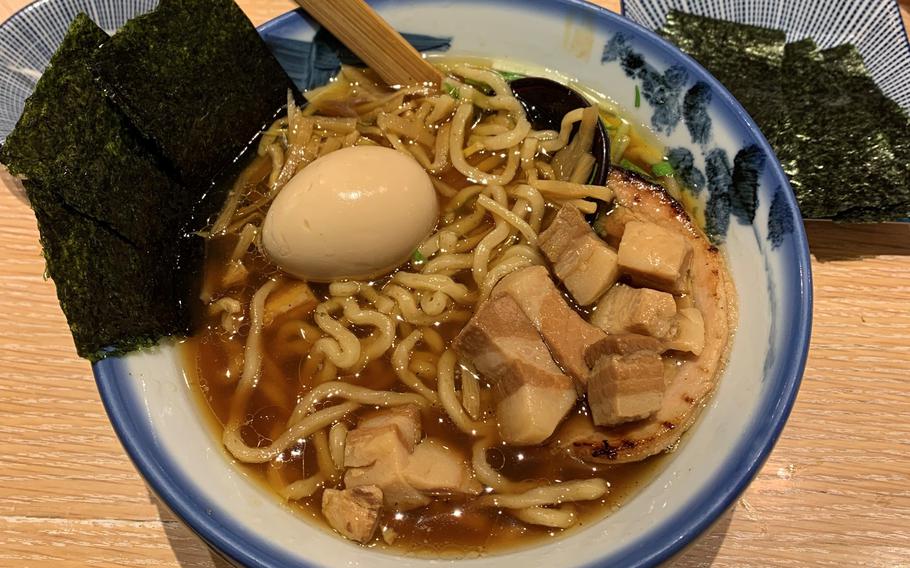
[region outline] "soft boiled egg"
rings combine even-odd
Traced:
[[[302,279],[319,282],[347,279],[366,279],[387,273],[407,260],[418,246],[433,230],[438,218],[438,205],[435,191],[429,176],[413,158],[393,149],[376,146],[356,146],[335,151],[316,160],[296,174],[273,201],[263,225],[262,242],[267,255],[283,270]]]

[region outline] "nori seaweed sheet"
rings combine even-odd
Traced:
[[[739,101],[766,135],[775,132],[783,120],[785,107],[781,85],[781,69],[787,37],[783,31],[735,23],[673,10],[668,13],[665,25],[660,33],[708,69]]]
[[[233,0],[162,0],[158,9],[130,21],[98,51],[94,63],[95,72],[111,97],[145,136],[156,144],[175,167],[181,181],[189,185],[206,184],[241,153],[286,103],[288,91],[293,85],[247,18]]]
[[[79,356],[94,361],[154,345],[161,337],[187,333],[189,329],[189,311],[186,306],[195,272],[177,269],[179,265],[194,266],[202,253],[202,239],[194,236],[184,236],[167,248],[140,249],[106,227],[62,204],[55,194],[35,180],[25,180],[24,184],[37,219],[49,275],[55,282],[59,301],[66,316]]]
[[[186,299],[192,296],[193,267],[199,265],[201,239],[181,236],[173,218],[166,218],[163,211],[176,187],[155,167],[156,158],[140,145],[141,140],[104,97],[88,72],[87,61],[107,35],[84,15],[77,17],[26,106],[24,114],[0,156],[14,173],[27,176],[23,183],[37,219],[49,275],[55,280],[58,297],[71,329],[79,355],[93,361],[152,344],[162,336],[188,331]]]
[[[790,180],[805,218],[823,218],[844,221],[888,221],[910,216],[910,119],[895,102],[885,96],[868,73],[856,48],[848,44],[819,52],[812,39],[786,44],[784,32],[672,11],[661,33],[713,73],[746,108],[774,148]]]
[[[163,336],[187,333],[203,258],[204,240],[188,232],[200,228],[201,218],[222,207],[228,177],[243,164],[237,157],[285,105],[290,82],[247,19],[231,0],[164,0],[156,12],[131,22],[112,39],[84,15],[78,15],[28,102],[19,123],[0,151],[0,160],[22,179],[37,219],[49,275],[53,278],[79,354],[93,361],[152,345]]]
[[[67,206],[109,227],[125,239],[140,246],[151,246],[171,236],[180,211],[191,205],[187,192],[161,170],[161,164],[142,138],[105,96],[93,79],[87,63],[100,44],[108,39],[108,35],[83,14],[75,19],[67,36],[29,98],[19,122],[0,151],[0,162],[7,164],[11,172],[37,181],[56,192]],[[156,216],[146,215],[155,210]]]
[[[861,57],[854,46],[844,45],[820,52],[810,39],[787,45],[785,61],[784,90],[788,105],[788,123],[777,138],[776,150],[795,190],[803,217],[858,221],[883,221],[910,216],[910,122],[898,105],[883,94],[865,70]]]

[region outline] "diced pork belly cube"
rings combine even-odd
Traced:
[[[408,510],[429,504],[429,498],[409,483],[404,474],[411,454],[396,420],[403,414],[396,412],[401,409],[392,409],[379,412],[363,421],[359,426],[347,434],[345,444],[344,466],[347,468],[344,477],[345,487],[350,488],[374,485],[382,490],[385,504],[398,510]],[[384,415],[387,421],[380,420]],[[413,428],[413,424],[404,428]]]
[[[372,539],[378,524],[379,515],[383,502],[383,494],[380,488],[372,485],[359,487],[341,490],[327,489],[323,492],[322,501],[322,511],[330,526],[346,538],[365,544]]]
[[[541,374],[531,379],[540,383],[535,385],[524,385],[502,397],[495,407],[500,435],[503,441],[511,445],[523,446],[540,444],[549,438],[574,405],[577,398],[576,386],[567,376],[553,374]],[[559,379],[553,380],[557,375]]]
[[[653,351],[637,351],[628,355],[609,355],[599,358],[591,372],[588,382],[588,403],[594,423],[600,426],[612,426],[623,423],[647,418],[660,408],[665,387],[664,368],[660,355]]]
[[[344,465],[347,469],[344,478],[346,487],[376,486],[381,489],[385,504],[398,510],[407,510],[426,505],[430,501],[426,494],[478,493],[481,489],[463,455],[446,447],[439,441],[430,439],[415,443],[421,436],[419,409],[415,406],[403,406],[380,411],[364,418],[346,437]]]
[[[541,232],[538,239],[538,246],[550,262],[555,263],[570,247],[572,242],[577,238],[593,231],[578,208],[568,203],[560,209],[547,229]]]
[[[592,323],[609,334],[631,333],[648,335],[662,340],[675,336],[677,308],[672,294],[646,288],[634,288],[618,283],[599,301],[591,319]]]
[[[493,384],[496,403],[496,416],[501,437],[507,444],[518,445],[539,444],[548,438],[573,406],[577,397],[574,382],[559,369],[534,326],[514,299],[506,294],[485,302],[455,340],[454,347],[460,356],[470,361],[479,372]]]
[[[561,208],[548,228],[539,235],[539,244],[546,257],[553,265],[555,274],[564,284],[575,300],[581,305],[588,305],[594,302],[615,283],[619,276],[618,255],[597,236],[576,207],[567,203]]]
[[[611,246],[617,249],[621,241],[627,223],[638,219],[630,209],[622,206],[616,206],[613,210],[606,214],[598,217],[594,224],[595,232]]]
[[[492,292],[493,299],[505,295],[512,297],[540,334],[556,362],[577,382],[580,392],[584,392],[584,385],[587,379],[588,368],[584,361],[584,352],[590,345],[603,337],[605,333],[584,320],[575,310],[570,307],[552,281],[546,268],[539,266],[532,266],[515,272],[502,279]]]
[[[371,465],[383,457],[397,453],[410,454],[422,436],[420,412],[416,405],[406,405],[381,410],[368,414],[360,419],[356,428],[347,434],[345,444],[344,467],[362,467]]]
[[[587,233],[575,239],[554,265],[554,273],[564,284],[572,296],[580,305],[585,306],[592,304],[617,282],[620,274],[617,254],[590,229]]]
[[[410,451],[405,444],[397,427],[391,423],[384,426],[371,428],[356,428],[348,433],[345,440],[344,466],[349,468],[354,467],[364,467],[372,465],[381,459],[394,454],[408,455]]]
[[[701,311],[696,308],[683,308],[678,311],[676,319],[676,324],[677,330],[675,335],[667,341],[666,345],[668,349],[690,352],[697,356],[701,354],[705,344],[704,320]]]
[[[618,258],[620,269],[631,277],[634,283],[641,286],[655,288],[673,293],[686,292],[688,272],[692,251],[691,245],[684,236],[652,223],[636,221],[627,222],[619,247]]]
[[[585,353],[585,359],[589,367],[594,367],[598,360],[602,357],[616,354],[621,355],[626,355],[641,351],[648,351],[660,353],[665,349],[664,344],[656,338],[646,335],[627,333],[609,335],[589,347]]]
[[[285,283],[268,296],[265,303],[263,320],[265,324],[269,324],[276,318],[293,310],[299,310],[304,314],[312,312],[316,307],[319,301],[306,282],[296,280]]]
[[[410,455],[406,450],[403,444],[396,436],[397,446],[382,446],[389,452],[368,466],[364,467],[350,467],[345,471],[344,482],[347,489],[372,485],[380,488],[383,493],[383,501],[385,505],[395,510],[405,511],[427,505],[430,501],[429,497],[411,485],[405,475]],[[377,444],[381,441],[377,438]]]
[[[480,483],[472,477],[472,469],[463,455],[458,451],[448,447],[443,442],[429,437],[418,444],[409,459],[405,473],[405,477],[413,487],[426,493],[435,494],[445,494],[460,493],[477,495],[482,489]]]
[[[419,408],[415,405],[409,404],[380,410],[366,415],[358,421],[357,430],[361,430],[392,425],[396,427],[401,438],[410,453],[422,437],[421,417]]]

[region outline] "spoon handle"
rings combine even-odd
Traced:
[[[395,30],[363,0],[297,0],[298,4],[336,37],[390,85],[407,85],[431,83],[438,86],[442,80],[442,74],[430,64]]]

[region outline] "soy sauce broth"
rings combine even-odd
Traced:
[[[527,525],[499,509],[470,507],[470,497],[436,498],[428,506],[407,512],[383,511],[378,532],[383,538],[376,539],[368,546],[400,553],[437,557],[455,557],[496,553],[543,543],[567,532],[582,529],[618,508],[663,469],[666,458],[659,456],[638,463],[601,466],[584,463],[550,447],[511,447],[503,445],[488,450],[488,462],[507,478],[517,481],[550,481],[600,477],[610,482],[610,492],[599,501],[575,503],[580,521],[567,531]],[[301,314],[288,313],[263,330],[263,366],[259,384],[250,401],[242,436],[249,445],[267,445],[281,433],[297,401],[312,386],[298,379],[309,346],[288,329]],[[209,416],[213,435],[220,440],[242,365],[247,323],[232,337],[222,329],[220,319],[199,308],[196,315],[198,333],[181,344],[188,380],[203,412]],[[282,454],[280,469],[268,464],[234,464],[271,496],[283,502],[277,492],[281,487],[317,472],[315,448],[305,443]],[[469,459],[474,439],[454,426],[442,409],[430,408],[421,413],[424,435],[439,439]],[[360,375],[340,377],[347,382],[372,389],[404,391],[387,357],[370,363]],[[260,284],[278,273],[264,258],[252,263],[248,280],[230,292],[247,303]],[[212,240],[207,255],[206,278],[219,279],[234,243],[232,238]],[[331,531],[321,513],[322,489],[310,498],[285,503],[292,512]],[[566,421],[586,419],[586,408],[580,402]],[[451,340],[461,326],[450,325],[440,328],[445,340]],[[374,408],[362,408],[345,421],[352,428],[358,416]],[[314,292],[326,298],[327,288],[314,285]],[[340,478],[326,487],[341,487]]]

